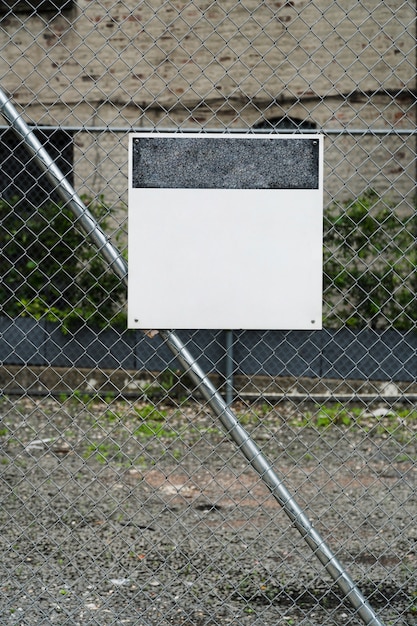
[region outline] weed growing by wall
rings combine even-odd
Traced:
[[[16,198],[12,200],[0,200],[0,224],[2,231],[3,244],[0,255],[1,276],[0,293],[3,313],[11,317],[26,316],[60,322],[65,330],[86,321],[99,327],[116,324],[121,316],[120,307],[125,297],[125,289],[118,278],[113,275],[95,248],[77,228],[70,210],[53,202],[48,202],[34,209],[28,201]],[[103,202],[86,202],[88,208],[101,223],[102,228],[106,229],[106,218],[110,212]]]
[[[414,215],[400,215],[396,209],[388,204],[373,191],[369,191],[361,197],[343,204],[331,206],[324,219],[324,274],[325,326],[338,327],[345,325],[352,328],[362,328],[368,326],[374,329],[394,328],[405,330],[413,327],[417,318],[415,302],[417,286],[416,266],[417,256],[415,245],[417,227]]]

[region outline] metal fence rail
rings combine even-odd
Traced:
[[[183,3],[163,1],[158,3],[6,3],[1,7],[2,95],[0,220],[2,225],[0,348],[1,413],[0,436],[1,613],[4,624],[350,624],[394,624],[410,626],[416,623],[416,392],[415,111],[415,4],[408,2],[349,4],[320,2],[266,3]],[[321,132],[325,134],[324,331],[163,331],[153,338],[125,328],[127,133],[142,128],[279,132]],[[268,295],[250,284],[246,297],[268,307]],[[172,277],[168,274],[154,276],[161,290]],[[175,277],[180,295],[182,276]]]

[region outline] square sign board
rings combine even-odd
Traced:
[[[128,324],[131,329],[320,329],[322,313],[322,279],[323,147],[322,136],[310,134],[172,133],[143,132],[129,135],[129,181]]]

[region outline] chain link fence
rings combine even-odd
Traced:
[[[0,5],[2,74],[1,168],[0,465],[1,623],[7,625],[226,625],[417,624],[416,435],[417,427],[416,240],[415,201],[416,161],[416,4],[409,2],[341,2],[169,1],[3,0]],[[127,241],[128,133],[144,129],[289,133],[315,132],[324,134],[324,299],[322,331],[181,330],[150,335],[126,329],[125,256]],[[172,276],[168,257],[165,274],[153,277],[162,292],[175,280],[181,307],[181,276]],[[249,284],[246,298],[267,307],[272,295]],[[37,141],[63,179],[51,176],[36,145]],[[83,207],[93,216],[87,235]]]

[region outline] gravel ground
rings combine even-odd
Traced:
[[[192,625],[237,624],[244,626],[299,624],[311,626],[362,623],[264,485],[206,408],[189,400],[178,404],[87,399],[76,395],[71,398],[2,398],[0,405],[2,419],[0,428],[1,624],[8,625]],[[380,406],[363,409],[335,407],[326,410],[283,402],[276,405],[235,405],[235,411],[260,448],[272,462],[287,487],[385,624],[417,625],[417,558],[416,447],[417,411],[397,408],[393,411]]]

